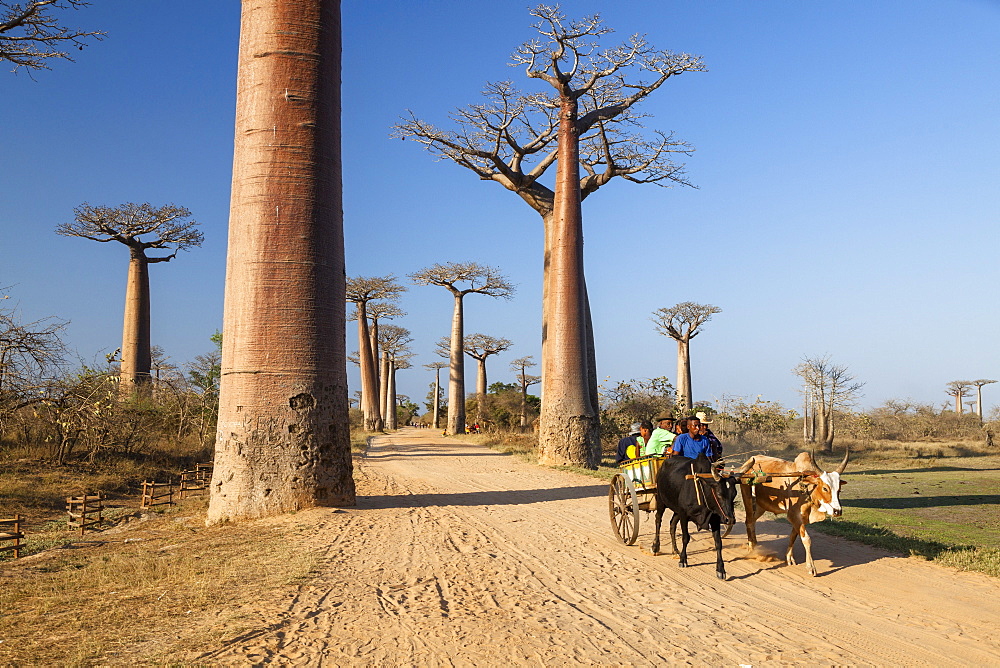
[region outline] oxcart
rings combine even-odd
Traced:
[[[650,512],[650,505],[655,495],[656,486],[655,481],[656,475],[666,458],[654,455],[627,461],[619,465],[620,472],[614,476],[609,487],[609,512],[612,528],[619,540],[628,546],[634,544],[638,536],[640,519],[639,510]]]
[[[619,466],[620,472],[615,475],[610,483],[608,497],[610,519],[613,531],[620,541],[627,545],[633,545],[638,538],[640,518],[639,511],[650,512],[656,508],[653,504],[656,491],[656,475],[667,457],[654,455],[623,462]],[[741,482],[756,484],[762,480],[751,472],[742,476],[735,471],[721,472],[717,473],[721,477],[735,477]],[[712,475],[691,473],[687,478],[693,479]],[[728,524],[724,535],[728,535],[735,523],[735,518]]]

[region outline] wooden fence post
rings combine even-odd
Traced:
[[[26,520],[22,515],[17,515],[13,518],[9,519],[0,519],[0,542],[13,541],[13,545],[0,546],[0,552],[9,551],[13,551],[14,558],[20,558],[21,542],[24,538],[24,534],[21,530],[21,524]],[[11,531],[4,530],[4,527],[10,527]]]

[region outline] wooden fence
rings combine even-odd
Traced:
[[[9,519],[0,519],[0,543],[12,542],[12,545],[0,545],[0,553],[13,550],[14,558],[19,558],[22,546],[21,542],[24,538],[24,534],[21,530],[21,525],[25,519],[22,515],[17,515],[13,518]]]
[[[209,463],[199,464],[193,469],[182,472],[180,479],[179,496],[182,500],[187,493],[206,490],[211,480],[213,469],[213,463]]]
[[[67,497],[68,526],[70,529],[79,528],[81,536],[89,529],[94,529],[103,523],[104,495],[99,493],[92,495],[85,494],[79,497]]]
[[[140,508],[145,509],[163,505],[176,505],[173,499],[174,489],[173,483],[169,482],[163,483],[146,481],[142,483],[142,495],[140,504]]]

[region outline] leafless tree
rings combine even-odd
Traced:
[[[954,398],[955,404],[955,412],[959,415],[963,415],[963,399],[971,394],[970,386],[974,385],[972,381],[962,380],[958,380],[947,383],[946,388],[946,394]]]
[[[208,510],[208,523],[278,514],[312,506],[348,506],[356,503],[349,426],[345,335],[346,317],[341,148],[341,25],[339,0],[243,0],[237,78],[235,141],[224,314],[221,395],[212,492]]]
[[[700,333],[702,325],[711,319],[712,314],[720,313],[723,309],[710,305],[705,305],[692,302],[683,302],[674,306],[661,308],[654,312],[652,320],[660,333],[677,341],[677,390],[678,400],[684,410],[690,412],[693,408],[690,356],[690,341]]]
[[[6,417],[24,407],[40,400],[42,392],[59,373],[62,368],[67,351],[61,337],[67,323],[51,318],[45,318],[26,323],[22,322],[18,308],[14,306],[0,309],[0,433]],[[4,294],[0,299],[0,306],[10,297]]]
[[[149,382],[151,369],[149,264],[169,261],[176,257],[178,251],[200,246],[204,236],[197,228],[198,222],[189,219],[191,214],[188,209],[171,204],[155,207],[148,203],[127,203],[117,207],[95,206],[85,203],[75,209],[75,222],[59,224],[55,230],[59,235],[80,237],[104,243],[113,242],[121,243],[129,249],[130,261],[127,282],[121,355],[121,386],[123,394],[130,394]],[[152,257],[146,255],[149,250],[173,250],[169,255]]]
[[[806,388],[815,398],[815,410],[817,425],[816,437],[823,453],[831,454],[835,433],[834,411],[851,406],[859,396],[864,383],[856,381],[855,377],[850,374],[846,366],[832,363],[828,354],[824,356],[806,357],[793,371],[802,378]]]
[[[415,285],[435,285],[443,287],[450,291],[454,298],[454,303],[449,352],[450,363],[447,432],[452,435],[464,433],[466,420],[465,406],[464,351],[464,322],[463,299],[468,294],[481,294],[497,298],[511,299],[515,288],[497,268],[472,262],[437,264],[409,275]]]
[[[544,256],[542,344],[542,413],[540,421],[540,461],[549,464],[572,464],[595,467],[600,460],[599,413],[593,332],[583,264],[582,200],[616,177],[637,183],[686,184],[682,167],[673,161],[674,154],[689,155],[692,148],[667,133],[642,134],[642,116],[634,107],[674,75],[704,69],[699,57],[655,50],[636,34],[617,47],[601,49],[598,43],[609,31],[597,16],[569,22],[557,7],[539,6],[531,11],[539,36],[515,49],[512,65],[525,68],[526,77],[549,84],[548,93],[521,93],[511,81],[486,84],[486,101],[454,112],[455,130],[441,129],[411,114],[396,126],[396,137],[415,140],[436,156],[455,162],[483,180],[493,181],[516,194],[541,216],[544,226]],[[540,179],[555,164],[554,187],[545,186]]]
[[[997,380],[985,379],[978,379],[970,382],[976,389],[977,395],[976,410],[980,420],[983,421],[982,387],[987,384],[990,384],[998,382]]]
[[[516,373],[516,377],[521,388],[520,418],[519,425],[523,428],[527,427],[527,395],[528,387],[541,381],[541,377],[527,374],[526,369],[536,366],[532,355],[514,359],[510,364],[510,369]]]
[[[485,410],[487,387],[486,361],[488,357],[506,351],[513,345],[509,339],[494,337],[479,333],[464,337],[464,352],[477,361],[477,422],[482,425],[486,417]]]
[[[406,288],[396,282],[396,278],[392,275],[383,277],[358,277],[348,278],[346,284],[346,299],[356,305],[355,319],[358,323],[359,351],[362,400],[362,409],[364,416],[364,428],[368,431],[380,431],[385,427],[381,410],[377,362],[374,348],[378,344],[373,339],[368,313],[368,303],[395,300]]]
[[[0,61],[13,62],[15,72],[20,66],[30,70],[49,69],[48,60],[53,59],[72,60],[66,50],[74,47],[82,51],[90,39],[100,41],[106,33],[99,31],[90,31],[65,27],[60,22],[56,10],[77,9],[87,6],[91,3],[83,0],[29,0],[25,2],[11,2],[7,0],[0,0]]]

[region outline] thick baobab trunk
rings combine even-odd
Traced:
[[[387,358],[387,365],[384,369],[386,390],[387,404],[385,414],[385,426],[387,430],[398,430],[396,404],[396,383],[395,379],[396,367],[394,361]]]
[[[433,429],[440,429],[440,369],[435,367],[434,401],[433,399]]]
[[[379,390],[379,401],[380,413],[383,417],[383,421],[387,423],[389,417],[391,404],[389,400],[389,381],[388,376],[391,364],[389,354],[382,350],[378,376]]]
[[[523,429],[527,427],[527,384],[522,379],[520,414],[519,426]]]
[[[477,359],[477,423],[483,428],[485,417],[485,408],[487,389],[486,356],[481,359]]]
[[[382,431],[384,425],[380,407],[380,391],[376,365],[368,321],[366,314],[366,305],[363,301],[357,304],[358,316],[358,327],[360,372],[362,389],[361,405],[365,430],[373,432]]]
[[[120,375],[120,389],[122,396],[129,396],[149,385],[151,378],[151,355],[150,300],[148,266],[149,262],[141,249],[130,248],[130,260],[127,279],[125,302]]]
[[[576,125],[577,107],[575,100],[564,97],[561,103],[557,170],[553,214],[547,221],[546,240],[547,250],[544,292],[542,382],[542,408],[539,425],[539,463],[551,465],[575,465],[596,468],[600,459],[598,419],[590,389],[592,375],[589,366],[591,341],[588,332],[587,300],[584,279],[581,195],[579,184],[579,137]]]
[[[345,282],[342,221],[340,138],[340,12],[337,0],[243,0],[238,73],[236,135],[225,302],[220,408],[214,470],[208,514],[208,523],[278,514],[316,505],[339,506],[355,504],[348,422],[345,335]]]
[[[690,341],[687,339],[677,339],[677,379],[678,387],[677,389],[678,401],[685,411],[690,412],[693,408],[691,384],[690,359]]]
[[[379,340],[379,327],[377,319],[372,321],[369,327],[369,332],[371,352],[371,359],[376,362],[374,367],[376,387],[379,387],[379,406],[380,414],[384,420],[386,414],[385,407],[383,378],[382,374],[386,358],[380,351]]]
[[[447,430],[449,434],[464,434],[466,422],[465,399],[464,364],[463,339],[464,335],[463,294],[454,290],[454,308],[451,332],[450,351],[448,419]]]

